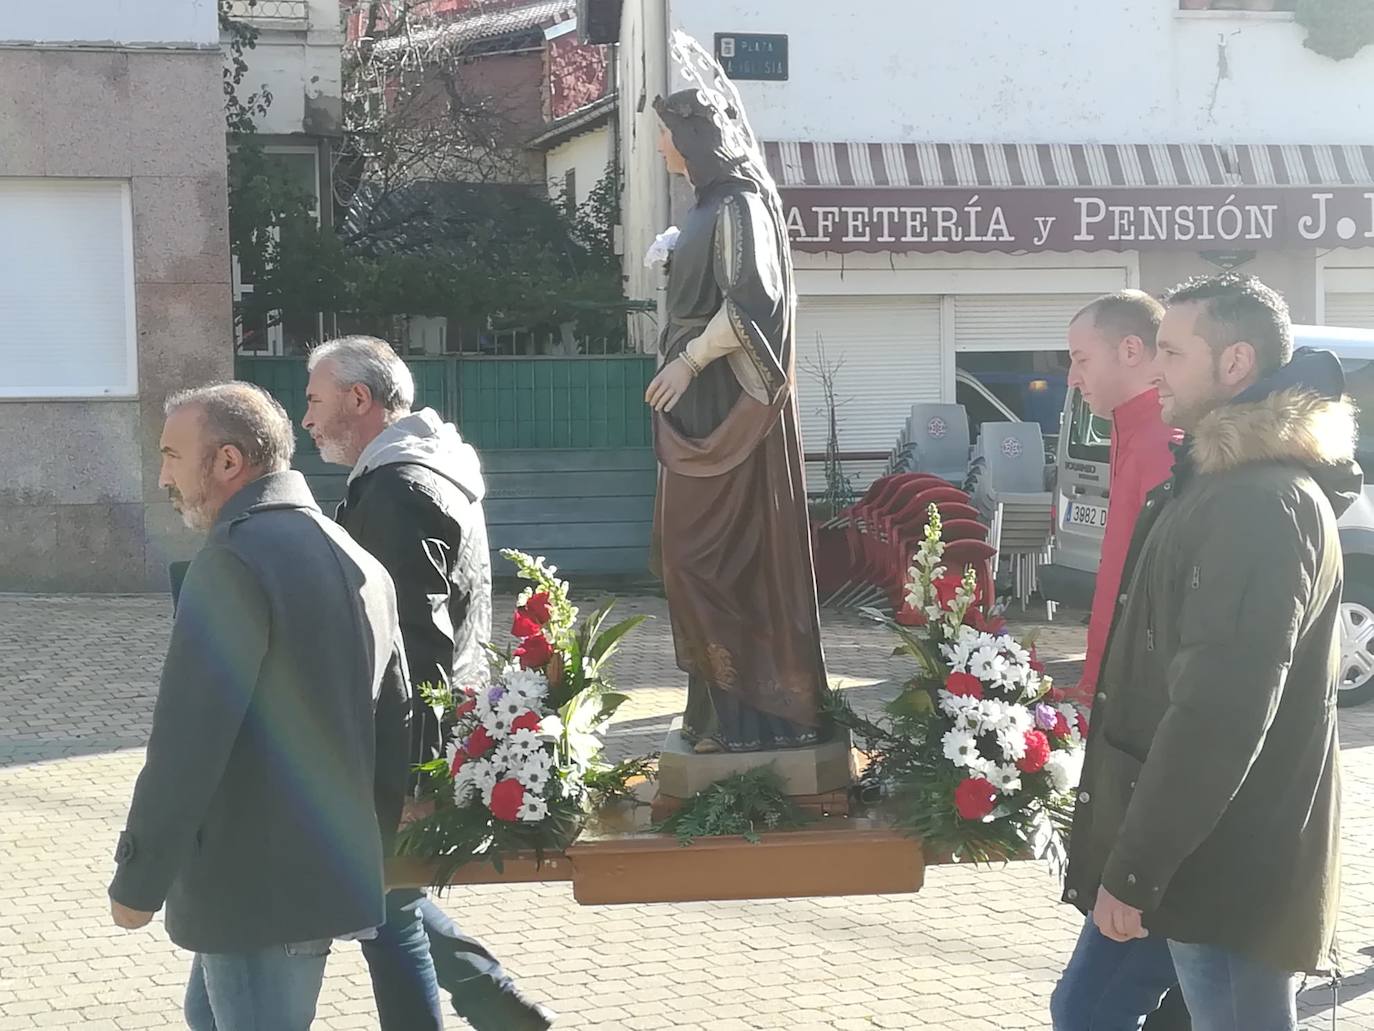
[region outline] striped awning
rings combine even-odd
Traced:
[[[769,168],[780,187],[1085,187],[1374,185],[1374,145],[1011,144],[923,143],[840,143],[777,141],[764,143]]]

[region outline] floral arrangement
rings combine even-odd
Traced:
[[[399,852],[440,859],[437,882],[444,884],[457,866],[474,858],[489,858],[500,868],[502,856],[518,850],[533,850],[538,856],[564,848],[576,838],[589,811],[597,779],[609,772],[600,762],[600,731],[626,697],[611,690],[606,675],[607,662],[624,636],[646,618],[640,615],[608,626],[609,603],[579,624],[579,610],[570,602],[568,582],[556,579],[557,568],[520,552],[502,551],[531,585],[520,594],[511,627],[511,641],[504,649],[489,645],[491,660],[487,681],[429,694],[428,701],[439,710],[447,735],[446,757],[421,766],[423,797],[434,804],[434,813],[402,830]]]
[[[924,537],[909,569],[903,606],[893,621],[880,612],[868,614],[889,624],[902,641],[895,653],[913,656],[920,669],[876,721],[857,716],[842,700],[834,701],[835,717],[865,742],[872,761],[864,779],[892,800],[897,822],[924,842],[930,852],[983,863],[1025,855],[1062,861],[1088,726],[1085,717],[1069,704],[1055,702],[1051,682],[1031,648],[1012,638],[972,569],[951,572],[943,564],[944,547],[938,510],[932,505]]]

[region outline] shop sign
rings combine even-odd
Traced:
[[[918,188],[856,189],[792,188],[781,191],[792,247],[803,252],[896,252],[991,251],[1014,252],[1173,249],[1197,251],[1243,251],[1303,247],[1374,247],[1374,187],[1138,188],[1101,188],[922,189]]]

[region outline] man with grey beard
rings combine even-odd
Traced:
[[[385,340],[354,336],[327,342],[310,354],[305,426],[327,462],[351,467],[345,497],[336,514],[337,521],[388,570],[395,582],[419,732],[414,761],[421,764],[442,754],[442,730],[432,710],[420,700],[419,685],[462,686],[485,679],[485,644],[491,640],[491,571],[484,511],[485,487],[477,452],[432,409],[411,412],[415,391],[411,371]],[[455,1011],[479,1031],[541,1031],[551,1025],[555,1015],[521,996],[496,959],[481,943],[467,936],[424,892],[402,888],[387,895],[387,922],[376,939],[363,943],[383,1031],[443,1031],[440,985],[450,994]]]

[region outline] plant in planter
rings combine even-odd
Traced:
[[[1295,13],[1297,22],[1307,30],[1304,46],[1318,53],[1336,60],[1344,60],[1353,57],[1364,47],[1374,41],[1374,0],[1296,0]]]
[[[489,859],[500,869],[503,855],[532,850],[538,858],[563,849],[575,839],[593,803],[596,788],[613,791],[639,769],[626,764],[608,769],[600,764],[600,731],[626,697],[610,690],[606,665],[623,637],[647,617],[636,616],[608,627],[609,603],[579,624],[578,611],[570,602],[568,584],[555,578],[556,568],[521,553],[507,550],[502,553],[532,585],[521,594],[512,624],[512,642],[504,650],[489,646],[493,657],[488,682],[428,694],[449,731],[446,757],[422,765],[422,797],[434,803],[434,813],[402,830],[397,853],[436,859],[435,884],[445,884],[458,866],[479,857]]]
[[[876,721],[860,717],[837,695],[829,704],[837,722],[850,728],[872,758],[864,780],[889,798],[896,824],[921,839],[928,853],[985,863],[1028,855],[1062,862],[1087,731],[1087,719],[1070,704],[1057,702],[1034,652],[1007,633],[994,605],[981,597],[974,571],[946,571],[939,511],[932,505],[924,539],[909,569],[905,603],[895,622],[875,610],[867,614],[891,627],[901,641],[895,653],[914,657],[919,670]]]

